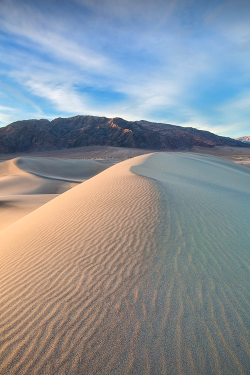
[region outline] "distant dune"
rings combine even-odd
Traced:
[[[124,159],[156,152],[155,150],[151,149],[128,148],[122,147],[100,146],[86,146],[82,147],[50,151],[30,152],[22,152],[10,154],[0,154],[0,160],[8,160],[19,157],[43,157],[70,159],[98,159],[102,159],[101,162],[112,164],[118,161],[123,161]],[[205,154],[224,157],[227,156],[242,155],[242,156],[246,155],[250,156],[250,147],[235,147],[223,146],[203,147],[194,146],[192,149],[186,150],[182,150],[182,152]],[[163,152],[173,152],[173,150],[166,150]],[[181,152],[176,150],[175,152]]]
[[[0,374],[49,374],[118,374],[250,374],[250,170],[229,161],[212,156],[178,153],[156,153],[133,158],[113,166],[62,194],[0,232],[0,343]],[[25,170],[36,167],[26,163]]]
[[[11,160],[0,163],[0,230],[6,227],[46,203],[60,194],[68,190],[77,184],[90,178],[107,168],[107,165],[91,160],[71,160],[48,158],[19,157]]]

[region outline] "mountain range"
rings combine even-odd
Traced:
[[[238,140],[244,143],[248,143],[249,145],[250,141],[250,136],[243,136],[236,139],[237,140]]]
[[[91,145],[103,145],[121,147],[133,147],[137,148],[161,150],[168,149],[188,149],[194,146],[212,147],[215,146],[247,147],[247,144],[242,141],[216,135],[210,132],[196,129],[191,127],[184,127],[167,124],[149,122],[144,120],[138,121],[127,121],[119,117],[111,118],[92,116],[75,116],[68,118],[57,118],[51,121],[44,119],[37,120],[35,119],[13,122],[5,127],[0,128],[0,153],[4,153],[27,152],[53,150],[72,148]]]

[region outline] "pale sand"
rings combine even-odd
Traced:
[[[108,146],[102,146],[95,145],[91,146],[86,146],[66,149],[47,151],[34,152],[30,153],[27,152],[11,154],[0,154],[0,160],[7,160],[12,159],[18,156],[25,156],[48,157],[55,158],[76,159],[83,158],[87,159],[108,158],[115,159],[119,158],[124,159],[129,157],[133,157],[143,155],[143,154],[155,152],[155,150],[151,150],[139,148],[131,148]]]
[[[20,157],[0,163],[0,231],[54,198],[78,184],[99,173],[109,166],[90,160],[71,160],[48,158]]]
[[[27,152],[11,154],[0,154],[0,160],[9,160],[18,157],[29,156],[47,158],[47,157],[54,158],[77,159],[97,159],[101,158],[105,160],[109,159],[113,161],[119,160],[123,160],[127,158],[134,157],[146,154],[158,152],[181,152],[178,149],[174,150],[170,149],[160,150],[154,150],[134,148],[129,148],[109,146],[100,146],[94,145],[92,146],[86,146],[75,148],[48,151],[32,152]],[[239,155],[250,155],[250,147],[240,147],[218,146],[208,147],[194,146],[193,148],[182,150],[182,152],[205,154],[226,157],[224,156]]]
[[[163,155],[159,153],[135,158],[116,165],[59,196],[4,230],[0,231],[0,311],[1,315],[0,334],[0,374],[208,374],[250,374],[250,171],[229,161],[209,156],[171,153]]]
[[[231,159],[232,161],[245,167],[250,168],[250,155],[246,156],[232,156]]]

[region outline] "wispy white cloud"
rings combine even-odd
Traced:
[[[219,105],[217,109],[220,118],[223,118],[226,124],[226,127],[222,125],[221,126],[223,129],[224,134],[226,130],[230,133],[236,138],[241,136],[242,133],[246,135],[250,133],[250,91],[245,91],[239,95],[239,96],[229,100],[225,103],[223,105]]]
[[[0,6],[2,17],[2,27],[9,32],[13,33],[18,36],[17,42],[22,43],[25,47],[32,48],[38,52],[43,52],[61,60],[66,61],[83,69],[98,73],[104,70],[107,72],[112,71],[118,67],[112,65],[112,61],[104,54],[99,53],[85,45],[75,41],[71,36],[71,32],[74,27],[78,27],[78,25],[71,25],[67,31],[67,13],[62,20],[47,11],[46,14],[37,7],[35,3],[17,2],[13,0],[4,0]],[[25,37],[26,39],[20,40],[20,37]]]
[[[15,108],[8,107],[0,105],[0,123],[4,123],[3,124],[11,122],[15,117]]]
[[[119,116],[129,119],[146,119],[197,127],[213,131],[225,135],[235,134],[246,129],[247,109],[248,101],[246,91],[250,78],[248,39],[250,32],[247,20],[232,2],[202,2],[195,0],[152,1],[112,0],[76,0],[69,2],[63,1],[59,3],[55,0],[32,1],[2,0],[0,4],[2,39],[0,59],[1,66],[0,73],[12,88],[12,93],[9,89],[10,107],[18,108],[18,113],[26,118],[37,114],[43,117],[55,115],[80,114],[87,114]],[[102,100],[103,96],[94,95],[98,91],[122,98],[118,100]],[[18,94],[23,96],[22,106],[18,105]],[[247,6],[244,0],[240,5],[240,10]],[[7,98],[3,103],[8,107]]]
[[[39,81],[28,80],[25,85],[31,90],[34,95],[40,96],[52,102],[55,106],[58,111],[69,113],[85,113],[88,109],[87,101],[83,95],[77,95],[74,90],[71,86],[66,84],[57,86],[53,84],[46,84]]]

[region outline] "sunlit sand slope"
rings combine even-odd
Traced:
[[[0,230],[8,226],[52,199],[58,195],[70,189],[76,184],[94,176],[109,166],[90,160],[75,160],[44,158],[19,157],[5,162],[0,163]]]
[[[135,158],[116,165],[56,198],[1,232],[0,269],[0,374],[14,374],[249,374],[250,370],[250,196],[250,173],[248,169],[211,156],[160,153]]]

